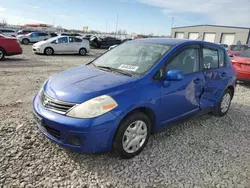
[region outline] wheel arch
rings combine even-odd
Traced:
[[[131,110],[122,117],[119,124],[120,125],[122,121],[132,114],[138,112],[144,113],[149,119],[151,123],[151,133],[152,133],[155,127],[156,121],[156,116],[152,109],[148,107],[144,106],[139,106],[141,107],[137,107]],[[119,127],[118,125],[117,129],[117,131]]]
[[[4,55],[7,55],[6,51],[5,50],[5,49],[0,46],[0,48],[4,53]]]
[[[235,89],[232,85],[230,85],[226,88],[229,89],[232,93],[232,99],[234,97]]]

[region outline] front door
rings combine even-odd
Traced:
[[[175,54],[173,56],[167,63],[166,67],[166,71],[173,70],[179,70],[183,71],[184,75],[184,79],[180,81],[170,81],[169,85],[162,88],[162,98],[161,102],[162,116],[162,121],[161,121],[163,125],[177,119],[187,116],[200,110],[200,98],[202,94],[205,80],[204,75],[200,70],[200,49],[199,45],[190,45],[180,50]]]
[[[69,37],[65,36],[58,38],[57,42],[56,42],[54,50],[56,51],[54,52],[61,53],[65,53],[69,52],[69,47],[70,49],[69,44]]]

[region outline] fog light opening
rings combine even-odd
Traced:
[[[72,145],[78,146],[82,145],[82,137],[80,136],[71,135],[70,137],[69,135],[68,142],[71,146]]]

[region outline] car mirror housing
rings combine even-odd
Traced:
[[[165,78],[165,80],[168,81],[179,81],[184,79],[184,73],[182,71],[178,70],[170,70],[166,73]]]

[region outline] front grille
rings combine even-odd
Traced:
[[[63,114],[67,114],[65,113],[77,104],[65,102],[50,98],[43,90],[40,95],[40,99],[43,106],[47,109],[53,111],[57,113]]]
[[[47,133],[60,140],[61,138],[60,131],[59,131],[44,124],[42,125],[44,129],[45,129]]]

